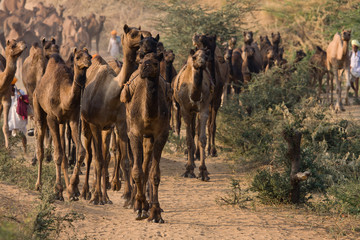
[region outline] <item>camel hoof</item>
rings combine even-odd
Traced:
[[[63,196],[59,195],[61,196],[57,195],[55,196],[55,200],[64,201],[64,200]]]
[[[144,218],[141,217],[142,215],[140,210],[136,210],[136,214],[137,214],[136,220],[141,220]]]
[[[37,183],[36,182],[35,189],[36,191],[40,191],[41,189],[41,184]]]
[[[187,178],[196,178],[196,176],[193,172],[189,172],[187,170],[185,173],[181,175],[182,177]]]
[[[211,148],[210,155],[212,157],[217,157],[218,155],[217,156],[217,151],[214,147],[212,150]]]
[[[121,188],[121,182],[117,180],[113,180],[115,181],[112,181],[111,185],[111,189],[114,191],[119,191]]]
[[[146,210],[142,210],[141,217],[143,219],[145,219],[149,217],[148,212]]]
[[[210,177],[208,176],[209,174],[207,170],[206,171],[206,167],[205,169],[200,169],[200,174],[199,172],[198,179],[199,179],[206,182],[210,180]]]
[[[164,221],[161,216],[161,209],[158,205],[158,207],[153,206],[150,211],[150,216],[148,217],[148,221],[151,221],[155,223],[164,223]]]
[[[72,202],[73,201],[78,201],[79,199],[79,198],[75,196],[72,196],[68,199]]]
[[[82,199],[86,200],[90,200],[91,198],[91,192],[87,191],[88,190],[83,190],[80,196]]]
[[[101,198],[101,195],[99,194],[94,193],[93,197],[92,198],[89,203],[95,205],[104,205],[104,203]]]

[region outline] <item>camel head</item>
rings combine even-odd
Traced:
[[[275,53],[273,47],[270,47],[267,49],[266,56],[268,60],[273,60],[275,56]]]
[[[234,49],[236,47],[237,39],[236,37],[231,37],[229,41],[228,42],[228,46],[230,49]]]
[[[122,34],[121,39],[122,45],[132,49],[137,49],[140,47],[141,35],[142,33],[139,28],[131,27],[130,27],[126,24],[125,23],[123,30],[124,28],[124,34]]]
[[[100,23],[104,23],[106,19],[106,17],[104,16],[100,16],[99,19]]]
[[[281,41],[281,37],[279,32],[275,33],[276,34],[272,33],[271,32],[271,37],[273,45],[274,44],[279,44]]]
[[[65,7],[63,5],[59,5],[59,10],[60,14],[58,15],[60,15],[65,11]]]
[[[250,45],[251,45],[251,44],[253,41],[253,32],[251,31],[247,32],[243,32],[244,43]]]
[[[81,26],[81,23],[79,19],[75,16],[74,15],[72,19],[76,30],[77,32],[78,30]]]
[[[85,48],[79,50],[76,48],[75,47],[73,51],[74,57],[74,64],[77,68],[82,69],[86,69],[90,67],[91,63],[91,56],[88,52],[88,50],[89,49]]]
[[[255,54],[255,49],[253,47],[249,46],[247,46],[242,53],[242,57],[243,61],[244,61],[249,58],[253,58]]]
[[[193,44],[196,48],[197,49],[208,49],[210,50],[210,54],[208,60],[209,61],[211,61],[215,59],[214,54],[215,56],[216,40],[216,35],[210,35],[208,34],[204,35],[194,34],[193,39],[192,37],[193,43]]]
[[[351,30],[343,30],[341,36],[342,40],[345,41],[350,41],[351,37]]]
[[[232,48],[227,48],[225,51],[224,58],[226,62],[231,62],[233,50]]]
[[[192,63],[193,67],[197,70],[202,70],[206,68],[206,63],[208,60],[211,54],[209,49],[204,50],[202,49],[196,51],[196,53],[192,48],[190,51],[190,55],[192,59]]]
[[[154,52],[151,52],[142,57],[141,60],[139,68],[140,68],[140,74],[141,78],[145,79],[146,78],[151,80],[152,79],[158,79],[158,77],[160,73],[160,61],[162,61],[163,57],[163,53],[158,54]]]
[[[155,38],[151,37],[143,37],[142,33],[140,38],[141,40],[139,45],[139,49],[138,51],[141,56],[141,54],[146,55],[147,53],[156,52],[157,52],[158,43],[160,38],[158,34]]]
[[[60,46],[56,45],[56,40],[53,38],[52,37],[50,41],[43,38],[42,43],[44,54],[45,57],[49,59],[49,57],[53,54],[59,54],[59,47]]]
[[[266,45],[271,45],[270,41],[268,37],[269,36],[262,37],[261,35],[260,37],[260,48],[262,48]]]
[[[29,54],[31,56],[42,56],[43,54],[42,49],[39,45],[38,42],[35,42],[30,49]]]
[[[173,63],[174,59],[175,59],[175,55],[172,50],[166,50],[164,53],[164,59],[166,63]]]
[[[83,16],[82,18],[81,16],[81,21],[80,22],[82,27],[86,29],[87,29],[89,23],[87,18]]]
[[[25,42],[21,41],[19,41],[12,39],[14,40],[7,40],[5,51],[6,56],[16,57],[14,58],[16,58],[20,56],[22,52],[26,49],[26,45]]]

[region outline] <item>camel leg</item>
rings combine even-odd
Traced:
[[[22,139],[23,149],[24,147],[24,152],[26,155],[27,151],[27,139],[25,134],[21,132],[19,133]]]
[[[194,143],[193,126],[192,126],[194,121],[192,120],[195,118],[194,114],[183,114],[185,113],[182,114],[186,127],[186,138],[188,153],[188,160],[186,166],[186,170],[184,174],[181,176],[185,177],[194,178],[196,177],[194,173],[194,167],[195,163],[194,162]]]
[[[3,112],[3,132],[5,140],[5,146],[8,150],[9,148],[9,132],[8,117],[11,103],[10,103],[6,100],[4,100],[3,104],[2,102]]]
[[[206,159],[205,151],[207,139],[206,138],[206,125],[209,115],[209,109],[205,107],[205,111],[201,113],[200,112],[199,121],[199,133],[200,153],[200,159],[199,174],[198,178],[202,180],[203,181],[207,181],[211,178],[208,177],[209,173],[208,174],[207,168],[205,164],[205,157]]]
[[[339,78],[338,70],[336,69],[332,72],[334,73],[334,77],[336,82],[337,101],[335,108],[335,112],[344,111],[344,109],[342,104],[341,87],[341,82]]]
[[[200,146],[199,129],[199,118],[197,113],[196,116],[196,117],[194,125],[195,127],[195,132],[194,136],[196,137],[195,144],[196,147],[194,148],[196,149],[195,152],[195,159],[200,160]]]
[[[149,176],[149,163],[150,165],[153,152],[154,142],[154,138],[155,137],[151,136],[143,139],[144,159],[142,166],[142,170],[144,174],[143,189],[143,194],[145,197],[146,187],[148,182]],[[148,218],[148,215],[149,205],[145,198],[145,200],[142,203],[142,209],[141,218],[146,219],[144,218]]]
[[[142,136],[138,136],[131,132],[129,134],[130,143],[134,158],[134,162],[132,170],[132,176],[135,182],[136,186],[136,192],[134,210],[135,210],[137,215],[136,220],[141,220],[146,216],[142,214],[142,207],[146,199],[143,188],[144,188],[145,183],[144,182],[144,173],[142,168],[143,160],[143,151]]]
[[[69,160],[69,164],[70,166],[75,165],[75,160],[76,159],[72,158],[71,149],[71,143],[72,139],[71,136],[72,134],[71,129],[69,123],[67,123],[66,126],[66,130],[67,146],[67,156]]]
[[[102,205],[104,204],[102,195],[101,186],[101,175],[104,163],[103,164],[102,149],[102,139],[101,130],[96,127],[95,125],[89,124],[92,133],[95,150],[95,163],[96,181],[95,190],[93,195],[90,201],[90,203],[97,205],[98,204]],[[106,187],[104,190],[106,191]]]
[[[130,168],[129,164],[128,151],[129,144],[128,143],[128,137],[126,133],[126,122],[124,121],[122,122],[116,126],[115,131],[118,144],[120,150],[118,160],[117,159],[118,164],[117,165],[121,167],[121,170],[123,174],[124,182],[125,185],[124,190],[123,198],[126,200],[124,206],[125,207],[129,206],[131,203],[131,191],[132,189],[130,183],[130,174],[129,170]],[[118,181],[120,182],[119,179],[119,171],[116,171],[117,176],[114,177],[114,181]],[[116,185],[115,184],[116,182],[112,184]]]
[[[91,193],[89,189],[89,179],[90,167],[92,159],[92,155],[91,142],[92,137],[90,127],[85,121],[82,121],[82,130],[84,138],[85,149],[86,155],[85,154],[86,171],[85,180],[81,194],[81,197],[86,200],[90,200],[91,198]]]
[[[63,159],[63,153],[61,143],[60,133],[59,129],[59,125],[55,119],[49,116],[47,116],[47,121],[50,132],[53,138],[54,146],[54,156],[53,158],[55,162],[56,168],[56,178],[55,189],[56,199],[60,200],[64,200],[62,193],[63,191],[63,187],[61,181],[61,167]]]
[[[103,202],[108,204],[112,204],[107,194],[107,189],[110,189],[111,186],[109,180],[109,176],[108,167],[110,160],[110,155],[109,151],[111,132],[113,131],[109,130],[105,130],[107,131],[102,131],[102,145],[103,143],[102,150],[104,151],[102,151],[104,163],[102,172],[103,178]]]
[[[77,197],[80,196],[80,192],[78,188],[80,171],[86,154],[79,135],[79,123],[78,118],[76,118],[69,121],[69,125],[71,130],[71,135],[70,140],[71,142],[71,136],[74,141],[76,149],[76,155],[77,157],[74,170],[70,180],[70,185],[68,188],[68,193],[71,199],[73,200],[77,200]],[[74,161],[75,163],[75,158]]]
[[[34,113],[36,132],[35,130],[36,144],[36,154],[38,158],[38,174],[37,181],[35,186],[36,190],[40,190],[42,183],[41,184],[42,167],[42,163],[44,156],[44,139],[46,128],[46,120],[44,116],[45,114],[42,110],[38,104],[34,104]]]
[[[97,34],[96,37],[96,50],[98,54],[99,52],[99,48],[100,34]]]
[[[46,156],[46,160],[47,162],[51,162],[52,158],[51,152],[52,138],[50,134],[50,132],[48,128],[47,128],[45,132],[45,145],[46,153],[45,151]]]
[[[208,119],[208,131],[209,135],[208,148],[208,154],[212,156],[212,157],[216,157],[217,155],[217,151],[215,146],[215,142],[216,124],[216,118],[218,107],[214,105],[216,104],[214,103],[211,104],[210,116]]]
[[[348,95],[350,88],[352,84],[352,81],[350,73],[350,69],[348,68],[346,68],[344,72],[345,73],[346,83],[346,88],[345,103],[347,105],[349,105],[349,99]]]
[[[167,131],[155,141],[154,146],[152,162],[150,172],[150,180],[152,185],[151,204],[152,208],[151,206],[150,214],[148,218],[148,221],[152,221],[156,223],[164,223],[164,221],[161,216],[161,210],[158,198],[158,190],[160,182],[161,177],[160,168],[160,162],[162,151],[164,147],[168,137],[168,133]]]
[[[180,136],[181,122],[181,116],[180,107],[179,103],[175,102],[175,109],[176,113],[175,114],[176,128],[176,132],[178,136]]]
[[[62,169],[64,173],[64,177],[65,183],[66,188],[70,187],[69,186],[68,165],[68,160],[66,156],[65,149],[66,149],[65,142],[65,132],[66,124],[59,124],[60,141],[61,145],[62,155]],[[69,198],[70,200],[70,197]]]

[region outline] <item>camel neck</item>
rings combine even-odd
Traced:
[[[71,95],[70,95],[68,104],[69,109],[71,109],[75,108],[80,105],[80,101],[81,93],[82,90],[85,85],[86,79],[86,68],[82,69],[80,69],[76,66],[74,66],[74,73],[73,80],[71,88]]]
[[[148,117],[151,119],[153,119],[157,117],[158,115],[158,104],[159,106],[158,99],[159,80],[159,76],[156,77],[150,80],[149,78],[145,79],[146,85],[146,96],[145,101],[146,117]]]
[[[347,54],[348,52],[348,45],[349,41],[343,41],[342,57],[343,59],[349,55]]]
[[[172,66],[173,68],[172,62],[166,62],[166,82],[170,83],[171,85],[172,77],[173,77],[172,74]]]
[[[191,100],[195,102],[200,101],[201,97],[202,89],[203,73],[203,69],[197,69],[193,68],[193,83],[192,88],[190,94],[190,96]]]
[[[14,78],[16,71],[17,67],[16,66],[16,58],[10,56],[6,58],[6,67],[4,71],[4,76],[1,80],[0,87],[1,91],[6,87],[10,86],[10,85]]]
[[[124,55],[124,62],[120,72],[116,80],[117,80],[120,87],[122,90],[123,85],[128,81],[132,73],[136,70],[138,66],[136,62],[136,50],[128,48],[127,49],[124,45],[123,49]]]

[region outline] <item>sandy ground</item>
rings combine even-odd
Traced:
[[[185,179],[180,176],[184,169],[185,157],[164,154],[161,164],[162,177],[160,187],[159,200],[164,211],[162,216],[166,223],[160,224],[144,221],[136,221],[134,210],[123,208],[122,190],[118,192],[109,191],[109,197],[113,201],[113,205],[96,206],[90,205],[84,199],[77,202],[55,202],[57,214],[64,215],[72,211],[81,214],[86,218],[72,222],[73,227],[64,226],[58,239],[193,239],[332,239],[337,236],[350,219],[337,219],[333,217],[323,217],[308,213],[303,210],[286,207],[266,207],[259,205],[241,209],[237,207],[219,205],[216,201],[220,197],[225,196],[229,189],[230,178],[233,177],[224,157],[208,158],[208,169],[211,174],[211,182],[203,182],[196,179]],[[0,216],[6,212],[12,216],[18,216],[29,210],[35,203],[37,194],[29,191],[24,191],[14,186],[0,183]],[[355,239],[360,236],[347,235],[345,239]],[[81,175],[81,187],[85,175]],[[246,179],[246,174],[240,177]]]

